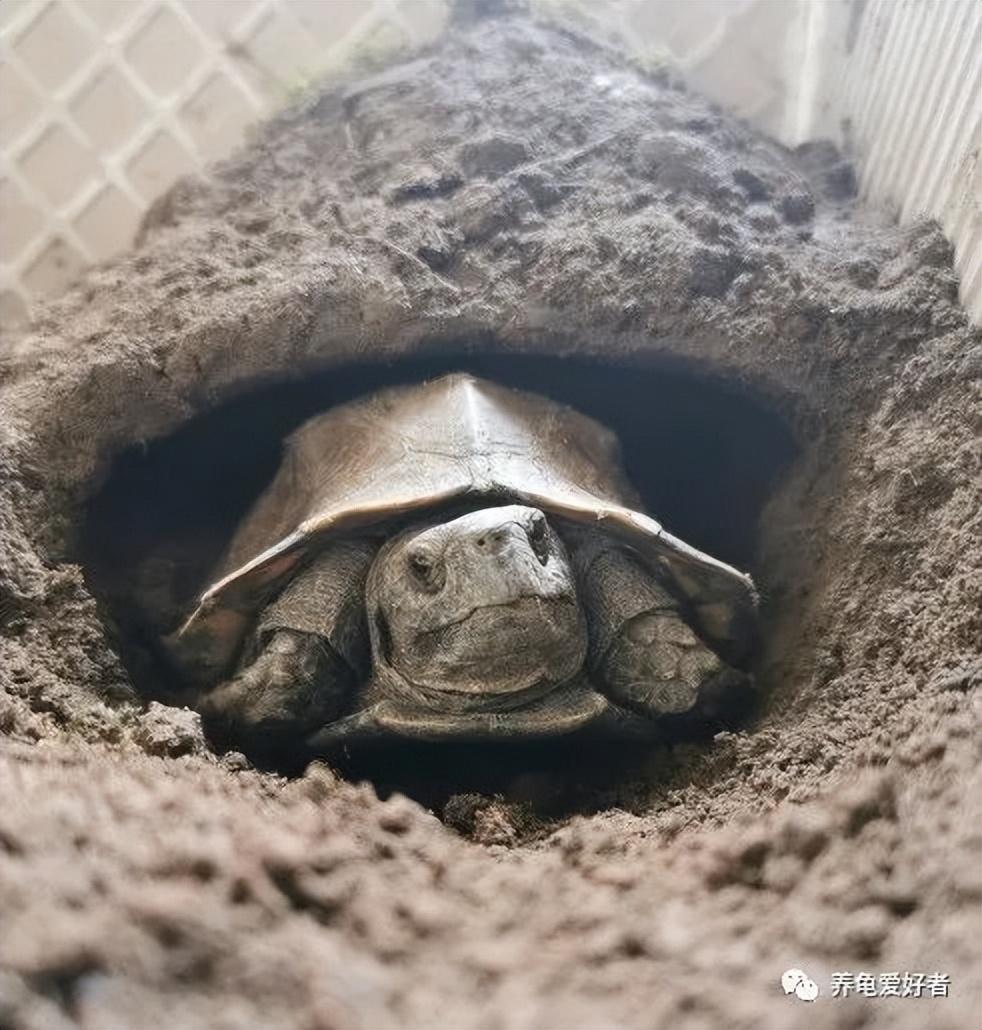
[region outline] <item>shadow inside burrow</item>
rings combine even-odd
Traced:
[[[158,640],[182,620],[207,582],[236,526],[277,472],[284,438],[306,419],[385,385],[416,382],[452,371],[464,371],[552,397],[598,419],[618,433],[627,473],[646,507],[670,531],[695,546],[742,569],[754,572],[759,513],[797,452],[790,430],[770,407],[723,378],[670,362],[624,364],[579,358],[474,352],[477,340],[391,363],[370,362],[264,384],[189,421],[172,435],[132,447],[118,457],[106,481],[80,514],[76,551],[109,630],[136,686],[149,698],[186,704],[194,695],[162,658]],[[348,774],[431,802],[447,788],[524,794],[532,783],[554,783],[549,795],[567,799],[572,782],[594,773],[606,781],[651,750],[636,746],[621,747],[614,762],[608,746],[575,736],[565,741],[483,749],[415,745],[365,748],[335,761]],[[751,703],[743,699],[713,724],[669,723],[672,738],[700,738],[745,718]],[[274,763],[291,773],[288,760]]]

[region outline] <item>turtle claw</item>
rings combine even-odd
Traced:
[[[364,742],[385,735],[385,702],[380,702],[371,706],[328,723],[306,738],[307,747],[312,754],[328,754],[338,747],[354,740]]]

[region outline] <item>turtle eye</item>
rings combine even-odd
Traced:
[[[540,564],[545,565],[548,561],[550,549],[548,530],[545,518],[542,514],[536,516],[531,520],[528,530],[528,537],[533,550]]]
[[[416,581],[425,588],[432,588],[434,576],[434,564],[431,558],[425,554],[417,552],[409,555],[408,560],[408,565],[411,572]]]

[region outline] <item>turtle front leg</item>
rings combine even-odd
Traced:
[[[224,743],[240,746],[255,755],[280,756],[294,748],[300,749],[303,736],[337,718],[344,711],[367,668],[368,636],[364,613],[364,584],[376,547],[365,540],[334,543],[316,557],[261,614],[252,646],[237,674],[211,691],[198,706],[211,733]]]
[[[590,663],[599,688],[617,703],[638,714],[651,718],[688,712],[698,705],[708,712],[725,693],[748,682],[747,675],[729,666],[696,635],[681,615],[679,602],[647,567],[626,550],[592,534],[582,538],[575,552],[584,604],[590,628]]]

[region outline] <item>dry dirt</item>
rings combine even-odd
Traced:
[[[661,75],[648,76],[602,48],[520,19],[463,26],[411,62],[304,99],[207,180],[182,183],[154,208],[134,254],[94,272],[6,350],[0,387],[0,1028],[299,1027],[975,1028],[980,1018],[982,578],[982,341],[959,310],[949,248],[933,223],[899,229],[854,206],[848,167],[823,145],[786,153]],[[598,359],[653,383],[664,372],[728,389],[790,432],[799,450],[762,509],[750,565],[765,598],[760,705],[745,721],[655,751],[626,779],[579,797],[571,812],[456,793],[436,816],[407,798],[348,783],[321,764],[289,778],[210,751],[194,712],[145,698],[164,689],[132,641],[118,574],[78,564],[84,528],[122,453],[153,453],[155,442],[270,382],[330,382],[352,364],[439,354],[458,360],[526,355]],[[949,998],[829,998],[834,972],[946,972]],[[824,992],[812,1005],[782,995],[778,978],[788,966],[805,968]],[[761,452],[747,445],[732,452],[741,476],[751,478]],[[716,496],[717,523],[729,520],[735,499]],[[152,504],[140,502],[128,516],[153,521]],[[240,420],[237,450],[254,441]]]

